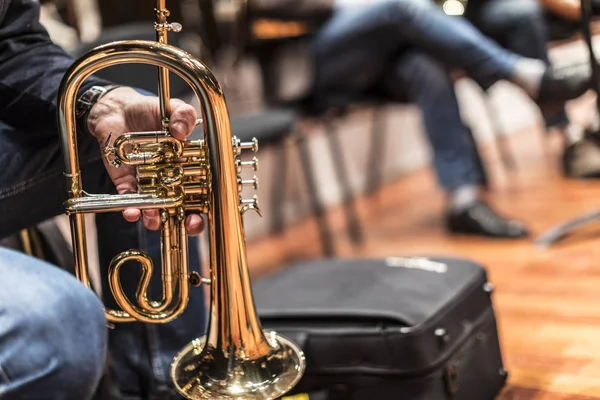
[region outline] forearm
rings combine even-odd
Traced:
[[[580,0],[540,0],[544,8],[562,18],[572,21],[579,21],[581,18],[581,5]]]
[[[39,23],[39,3],[35,1],[21,0],[11,0],[5,14],[0,23],[0,119],[16,128],[27,128],[26,131],[34,131],[38,134],[57,135],[56,124],[56,98],[61,80],[73,61],[61,48],[53,44],[46,31]],[[107,84],[105,82],[89,78],[82,87],[81,92],[95,84]]]

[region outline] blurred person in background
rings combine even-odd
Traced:
[[[548,44],[550,40],[567,38],[580,31],[579,20],[581,16],[580,0],[469,0],[464,14],[480,31],[511,51],[523,56],[540,60],[549,65],[551,64],[548,51]],[[559,111],[541,108],[546,130],[558,130],[562,136],[565,148],[563,156],[563,167],[566,174],[577,177],[583,177],[597,174],[600,170],[600,151],[595,144],[584,137],[584,128],[569,121],[564,105]],[[600,1],[592,1],[596,13],[600,8]]]
[[[250,16],[268,18],[291,19],[316,22],[320,26],[312,40],[314,98],[336,96],[353,98],[374,91],[383,93],[392,100],[415,102],[421,109],[424,123],[434,154],[434,166],[439,182],[447,194],[446,226],[451,233],[480,235],[501,238],[520,238],[528,236],[528,231],[523,224],[505,217],[496,212],[483,200],[478,187],[481,178],[473,157],[467,128],[461,119],[459,108],[449,70],[462,69],[485,90],[502,79],[513,82],[541,107],[556,112],[561,110],[565,101],[581,96],[590,86],[590,71],[586,68],[571,69],[566,73],[556,71],[544,61],[538,58],[519,55],[505,49],[482,34],[466,20],[448,16],[429,0],[250,0],[248,4]]]
[[[539,0],[545,10],[546,10],[553,15],[565,21],[578,22],[581,20],[582,15],[581,4],[581,0]],[[592,15],[600,15],[600,0],[590,0]]]
[[[102,306],[96,295],[68,274],[54,266],[6,249],[0,249],[0,397],[4,400],[46,399],[51,400],[85,400],[91,397],[104,370],[107,342],[111,361],[108,366],[114,377],[119,399],[179,399],[169,377],[169,366],[176,352],[205,331],[206,310],[202,290],[191,290],[189,304],[184,314],[172,323],[155,325],[138,323],[117,324],[108,334]],[[53,43],[39,21],[39,2],[30,0],[0,0],[0,166],[0,238],[63,213],[63,204],[67,196],[57,122],[56,98],[62,78],[73,61],[60,47]],[[160,114],[157,98],[144,95],[131,88],[122,87],[91,77],[80,87],[77,102],[80,159],[83,178],[88,190],[94,193],[128,193],[136,191],[136,179],[131,168],[107,168],[100,150],[110,134],[159,129]],[[105,304],[111,308],[117,307],[108,290],[107,268],[112,258],[122,251],[134,248],[147,252],[156,266],[161,263],[158,211],[127,210],[122,213],[96,215],[99,255]],[[190,134],[196,123],[194,107],[172,99],[171,133],[182,140]],[[132,269],[121,275],[126,293],[134,293],[140,278]],[[190,268],[200,271],[197,242],[190,237]],[[188,232],[193,236],[202,229],[202,220],[197,214],[187,219]],[[153,293],[161,293],[161,280],[153,279],[151,285]]]
[[[544,9],[538,0],[469,0],[466,7],[465,16],[482,32],[509,50],[522,56],[540,60],[549,65],[548,43],[549,39]],[[551,114],[542,110],[547,128],[553,128],[566,129],[570,123],[563,107],[558,113]]]

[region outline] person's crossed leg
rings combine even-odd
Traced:
[[[445,224],[449,232],[479,234],[492,237],[503,237],[518,238],[527,236],[528,232],[523,224],[504,217],[493,210],[482,198],[479,185],[482,180],[481,171],[476,162],[476,150],[471,141],[469,129],[462,121],[453,82],[445,68],[424,52],[417,50],[407,50],[400,55],[387,73],[381,87],[392,98],[401,94],[410,102],[418,105],[421,111],[425,130],[432,150],[433,166],[439,183],[447,196],[447,210],[445,218]]]
[[[558,77],[543,61],[521,57],[506,50],[484,36],[466,21],[450,17],[428,2],[414,2],[406,0],[383,0],[370,5],[338,10],[315,37],[314,48],[316,71],[316,92],[318,96],[353,94],[371,91],[373,87],[384,88],[392,99],[403,98],[418,104],[422,110],[426,128],[435,156],[434,164],[441,184],[449,194],[447,224],[450,232],[476,234],[494,237],[519,238],[526,236],[528,232],[522,224],[503,218],[484,203],[477,189],[478,173],[473,157],[473,150],[467,140],[468,130],[461,120],[455,92],[447,70],[459,68],[465,71],[485,89],[500,80],[508,80],[518,85],[539,104],[560,109],[565,100],[580,96],[589,88],[589,74],[577,73],[569,77]]]

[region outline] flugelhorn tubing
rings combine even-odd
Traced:
[[[159,66],[158,83],[158,89],[161,111],[161,120],[164,128],[168,127],[168,123],[170,114],[170,91],[169,70],[163,66]],[[163,44],[168,44],[167,23],[168,11],[166,7],[166,0],[156,0],[156,5],[155,9],[156,17],[156,25],[155,27],[157,42]]]
[[[104,310],[110,322],[142,321],[149,323],[167,323],[182,313],[189,301],[189,279],[185,211],[200,210],[207,214],[210,243],[210,279],[201,281],[210,285],[211,297],[207,336],[192,341],[175,358],[171,366],[171,376],[178,391],[188,399],[240,398],[271,399],[280,397],[298,382],[304,372],[305,360],[301,349],[287,339],[272,332],[263,332],[255,309],[247,264],[242,213],[248,209],[258,210],[256,204],[244,202],[239,196],[236,158],[246,145],[232,141],[229,117],[223,93],[214,75],[199,61],[186,52],[170,45],[147,41],[120,41],[98,47],[74,64],[63,78],[58,97],[58,117],[69,197],[65,205],[70,218],[77,277],[89,287],[84,213],[117,211],[129,208],[157,208],[161,210],[163,296],[158,302],[147,299],[147,291],[153,268],[151,258],[136,250],[125,251],[114,258],[109,269],[109,281],[113,295],[123,310]],[[142,164],[136,170],[162,183],[140,183],[140,193],[119,195],[90,195],[84,191],[78,157],[75,105],[76,97],[82,82],[97,70],[123,63],[146,63],[174,72],[187,82],[199,99],[203,123],[204,141],[184,142],[182,149],[172,147],[158,163]],[[138,305],[133,304],[122,290],[119,271],[125,260],[137,260],[142,267],[143,275],[136,295]],[[131,134],[126,140],[142,139],[141,154],[154,160],[154,151],[162,152],[142,136]],[[122,145],[122,162],[137,161],[134,156],[131,160]],[[188,174],[199,178],[185,182],[186,165]],[[173,292],[177,285],[179,296],[174,300]],[[183,160],[171,160],[179,154]],[[110,156],[111,151],[107,148],[104,154]],[[255,143],[249,147],[256,149]]]
[[[75,63],[66,74],[59,92],[59,124],[68,186],[73,203],[85,197],[78,160],[77,135],[75,123],[75,107],[76,95],[83,81],[97,70],[124,63],[144,63],[167,68],[177,74],[191,86],[199,100],[202,112],[207,162],[211,166],[207,180],[211,188],[209,192],[208,225],[210,231],[211,295],[216,304],[211,311],[208,338],[208,343],[220,346],[233,346],[244,351],[245,356],[251,357],[267,353],[271,350],[264,338],[254,306],[246,261],[245,238],[240,211],[229,117],[222,89],[213,74],[199,61],[183,50],[171,46],[149,41],[123,41],[103,45],[93,50],[84,58]],[[81,214],[72,214],[71,219],[74,251],[77,259],[78,274],[88,286],[84,220]],[[132,320],[126,312],[116,312],[110,319],[116,321]],[[114,200],[114,210],[123,205]],[[217,339],[219,333],[222,343],[210,343]],[[107,198],[106,203],[111,205],[111,200]],[[230,315],[238,317],[231,320]]]
[[[65,209],[68,214],[85,213],[99,213],[118,212],[126,209],[133,208],[144,210],[151,209],[172,208],[183,204],[183,194],[173,197],[165,198],[152,194],[124,194],[122,195],[87,195],[78,197],[74,197],[66,201],[65,205]]]
[[[109,282],[111,290],[117,301],[123,308],[127,315],[132,316],[138,321],[149,323],[157,322],[166,323],[172,321],[184,311],[189,301],[189,292],[188,271],[187,266],[180,271],[177,266],[183,267],[187,265],[187,235],[185,227],[185,216],[174,216],[163,218],[163,226],[161,230],[163,247],[162,277],[163,287],[163,297],[159,302],[147,300],[147,295],[153,271],[153,266],[151,258],[140,251],[130,251],[122,253],[111,264],[109,274]],[[124,262],[135,258],[142,268],[142,278],[136,294],[137,301],[142,307],[135,306],[126,296],[121,285],[120,270]],[[176,237],[180,243],[184,243],[176,253],[171,261],[171,235],[174,228]],[[180,292],[175,304],[172,305],[174,280],[178,282]]]
[[[149,132],[139,132],[127,133],[120,136],[114,141],[113,145],[115,156],[120,160],[129,165],[134,165],[149,164],[160,161],[163,156],[160,152],[156,151],[150,153],[144,152],[140,154],[135,154],[137,159],[131,159],[126,147],[134,144],[139,145],[149,144],[154,145],[162,144],[170,146],[174,157],[179,157],[183,154],[184,144],[180,141],[172,137],[167,135],[165,131],[153,131]]]

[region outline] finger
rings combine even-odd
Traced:
[[[201,215],[194,214],[190,215],[186,218],[186,230],[188,234],[188,235],[193,236],[197,235],[201,233],[204,227],[204,220],[199,216]]]
[[[145,227],[150,230],[157,230],[160,228],[160,224],[159,211],[157,210],[144,210],[142,213],[143,222]]]
[[[112,180],[115,185],[118,194],[128,194],[137,192],[137,182],[135,174],[135,170],[131,167],[127,166],[123,166],[120,168],[114,168],[108,165],[108,172]]]
[[[118,193],[121,194],[135,193],[136,189],[136,180],[134,176],[127,174],[125,168],[118,171],[113,171],[109,170],[109,175],[116,175],[111,177],[116,187]],[[141,210],[132,208],[131,209],[127,209],[122,212],[124,219],[129,222],[135,222],[139,220],[141,216]]]
[[[135,222],[139,220],[141,215],[141,214],[140,210],[136,209],[125,209],[122,214],[126,221],[131,222]]]
[[[172,136],[181,140],[185,140],[192,132],[196,125],[197,115],[195,109],[190,105],[178,99],[173,99],[171,103],[170,130]]]

